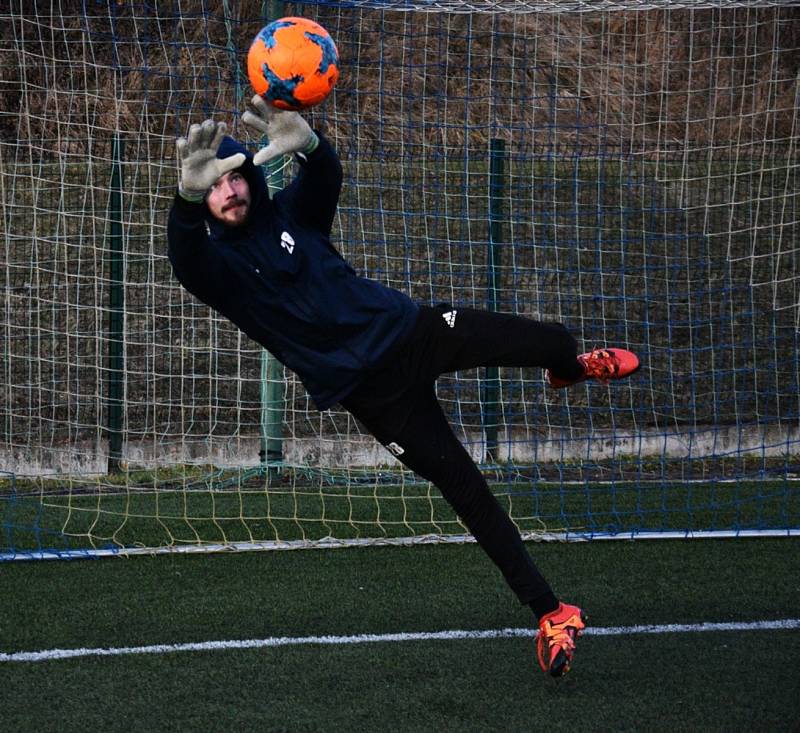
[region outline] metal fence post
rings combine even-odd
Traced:
[[[110,474],[121,471],[123,438],[124,376],[124,261],[122,215],[122,198],[123,176],[122,168],[123,144],[121,136],[117,131],[112,139],[112,160],[109,205],[109,298],[108,305],[109,311],[107,336],[108,344],[108,405],[106,431],[108,436],[109,452],[107,469]]]
[[[487,259],[487,298],[489,310],[496,311],[498,306],[498,291],[500,284],[501,251],[500,246],[502,239],[502,211],[504,175],[505,140],[493,137],[490,141],[489,159],[489,233]],[[482,387],[483,424],[485,440],[485,461],[492,463],[497,461],[500,388],[499,371],[498,367],[486,367]]]

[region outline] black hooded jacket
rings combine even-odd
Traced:
[[[263,173],[253,165],[252,156],[241,144],[226,136],[217,155],[221,159],[242,151],[247,157],[240,170],[250,186],[251,209],[246,223],[238,228],[225,225],[212,216],[205,203],[190,203],[177,195],[168,218],[168,251],[174,274],[189,292],[226,317],[298,375],[319,409],[326,409],[347,396],[413,328],[419,308],[404,294],[357,275],[329,241],[343,174],[338,157],[322,135],[318,148],[306,157],[299,154],[300,172],[287,187],[269,199]]]

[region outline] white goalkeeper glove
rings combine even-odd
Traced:
[[[191,124],[188,136],[179,138],[176,144],[178,158],[181,168],[179,187],[179,194],[186,200],[199,203],[216,180],[226,173],[241,166],[247,157],[241,152],[223,159],[218,159],[216,155],[223,138],[228,130],[226,124],[208,119],[201,124]]]
[[[259,165],[283,155],[299,152],[309,155],[317,146],[320,140],[304,119],[297,112],[280,110],[267,103],[261,96],[255,94],[250,103],[255,111],[246,110],[242,118],[243,122],[259,134],[266,135],[268,139],[268,145],[257,152],[253,160],[254,164]]]

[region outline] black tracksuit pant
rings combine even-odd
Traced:
[[[494,497],[480,471],[453,432],[435,395],[435,381],[441,374],[481,366],[544,367],[565,378],[582,375],[582,368],[576,360],[577,346],[575,339],[559,324],[537,322],[523,317],[464,308],[423,307],[412,334],[395,348],[379,370],[372,373],[341,404],[407,467],[436,486],[498,568],[522,603],[528,604],[552,591],[528,554],[516,527]]]

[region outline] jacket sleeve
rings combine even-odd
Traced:
[[[330,144],[319,132],[319,145],[312,153],[306,156],[299,153],[296,157],[300,164],[300,169],[297,175],[288,186],[275,195],[276,202],[287,209],[294,220],[300,224],[320,231],[329,237],[337,206],[342,183],[342,168],[338,156]]]
[[[210,241],[205,218],[205,208],[203,204],[191,203],[176,195],[168,219],[167,235],[168,245],[168,254],[174,274],[185,288],[203,302],[214,307],[221,298],[220,277],[221,262]]]

